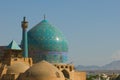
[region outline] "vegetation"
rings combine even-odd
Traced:
[[[102,75],[88,75],[86,80],[120,80],[120,74],[119,76],[114,74],[110,75],[104,75],[100,74]]]

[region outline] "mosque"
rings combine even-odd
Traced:
[[[86,72],[78,71],[76,71],[73,64],[70,64],[66,63],[67,59],[68,49],[68,43],[65,37],[62,33],[62,32],[58,30],[55,26],[51,25],[45,18],[41,22],[36,25],[31,29],[28,31],[27,32],[28,23],[24,16],[22,23],[21,22],[22,32],[22,36],[21,45],[19,46],[14,40],[7,46],[0,46],[0,57],[1,55],[0,62],[0,80],[86,80]]]

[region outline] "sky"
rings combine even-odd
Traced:
[[[112,61],[116,60],[120,60],[120,0],[11,0],[13,1],[5,0],[1,0],[0,3],[0,46],[7,45],[13,40],[14,40],[19,44],[20,44],[22,36],[21,22],[24,16],[26,16],[27,20],[29,23],[28,31],[30,29],[37,24],[42,20],[43,20],[43,16],[45,13],[46,17],[46,21],[47,19],[51,24],[55,26],[62,31],[69,43],[69,49],[68,53],[69,61],[67,61],[76,65],[97,65],[101,66],[109,63]]]

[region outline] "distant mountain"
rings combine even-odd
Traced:
[[[93,66],[95,65],[87,66],[79,65],[75,68],[78,70],[120,70],[120,60],[116,61],[114,61],[110,63],[100,67],[101,66]]]
[[[98,66],[87,66],[79,65],[75,68],[78,70],[99,70],[101,68]]]
[[[114,61],[110,63],[103,66],[102,65],[102,69],[109,70],[120,70],[120,60],[116,61]]]

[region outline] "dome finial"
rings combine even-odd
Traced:
[[[46,15],[44,13],[44,21],[46,19]]]
[[[24,23],[26,21],[26,17],[24,15],[23,19]]]

